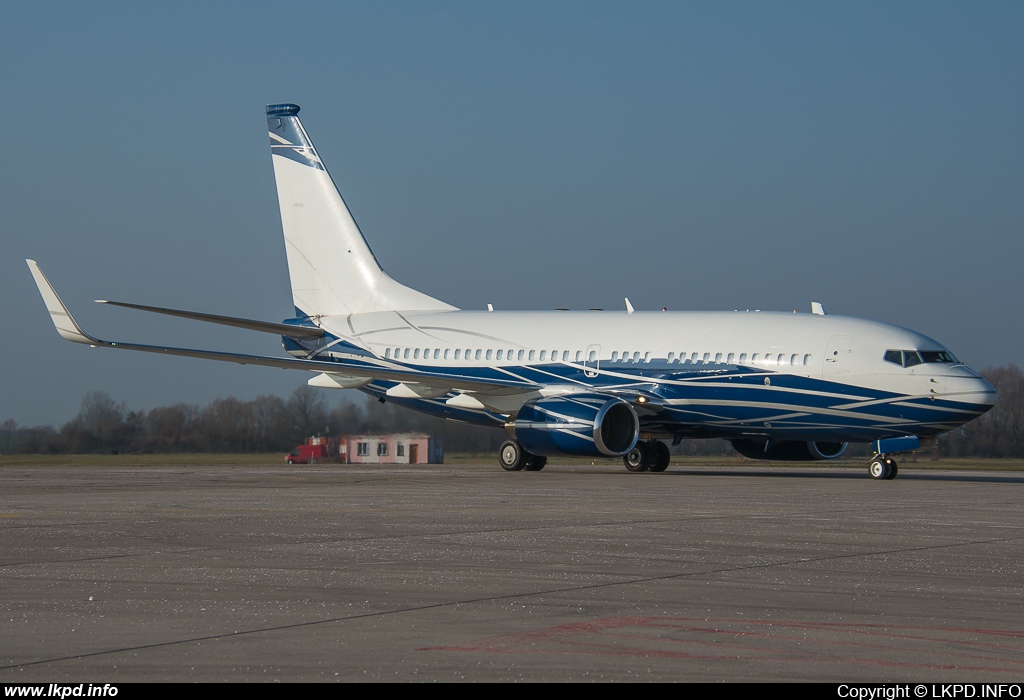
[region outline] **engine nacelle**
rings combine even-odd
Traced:
[[[735,449],[746,458],[765,460],[792,461],[809,461],[834,459],[842,455],[848,446],[847,442],[822,442],[772,441],[766,450],[766,441],[757,441],[749,439],[739,439],[730,441]]]
[[[639,420],[631,405],[623,399],[596,394],[577,394],[558,397],[537,399],[523,405],[515,419],[509,426],[514,436],[526,451],[538,455],[548,456],[558,454],[594,457],[615,457],[624,455],[634,447],[639,436]]]

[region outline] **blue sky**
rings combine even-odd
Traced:
[[[385,270],[405,283],[463,308],[619,308],[627,295],[637,308],[807,310],[816,299],[829,311],[897,323],[936,337],[974,367],[1024,362],[1021,322],[1024,197],[1024,6],[1019,3],[461,3],[52,3],[8,4],[0,31],[4,112],[14,135],[0,162],[0,284],[6,333],[0,372],[0,420],[58,424],[74,416],[83,393],[102,388],[132,408],[289,392],[306,378],[297,373],[88,349],[57,338],[22,260],[36,258],[86,329],[112,339],[276,353],[281,346],[271,337],[101,307],[90,300],[105,298],[275,320],[290,316],[288,282],[263,112],[266,103],[296,101],[311,135]]]

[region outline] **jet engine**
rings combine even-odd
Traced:
[[[736,439],[730,441],[737,452],[747,458],[763,460],[794,461],[809,461],[834,459],[842,455],[849,444],[844,442],[761,441],[749,439]]]
[[[634,447],[639,435],[639,420],[631,405],[622,399],[598,394],[575,394],[566,396],[537,399],[524,404],[514,419],[507,424],[509,431],[527,452],[538,455],[562,454],[593,457],[616,457],[624,455]]]

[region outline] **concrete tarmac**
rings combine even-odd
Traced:
[[[1022,474],[927,471],[906,464],[895,482],[875,482],[862,470],[829,466],[672,468],[665,474],[629,474],[620,466],[549,466],[539,473],[504,473],[495,463],[475,466],[7,467],[0,469],[0,682],[257,681],[953,681],[1020,682],[1024,674],[1024,478]]]

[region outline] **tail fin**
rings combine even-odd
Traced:
[[[266,112],[294,303],[298,313],[310,316],[340,315],[393,310],[455,310],[452,306],[396,282],[383,271],[366,242],[297,116],[300,108],[293,104],[267,105]]]

